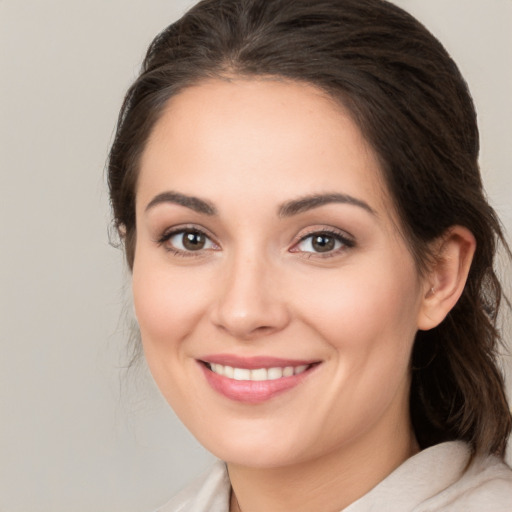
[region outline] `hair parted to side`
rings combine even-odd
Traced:
[[[479,140],[474,107],[464,79],[442,45],[411,15],[383,0],[203,0],[155,38],[147,53],[140,75],[126,94],[109,160],[108,177],[115,222],[124,241],[128,265],[132,268],[135,252],[135,199],[139,161],[150,133],[169,99],[183,89],[208,78],[273,76],[314,85],[328,92],[348,109],[380,159],[382,173],[401,220],[403,233],[421,271],[427,267],[430,258],[429,247],[453,225],[466,226],[476,238],[477,249],[463,295],[448,316],[437,328],[417,334],[413,351],[410,409],[417,440],[423,448],[444,441],[456,439],[466,440],[476,453],[492,453],[503,456],[512,422],[496,357],[500,339],[496,323],[503,291],[492,267],[499,242],[510,254],[498,220],[484,195],[478,164]]]

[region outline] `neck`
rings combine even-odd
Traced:
[[[298,512],[315,512],[319,510],[327,512],[336,512],[343,509],[361,497],[374,487],[408,458],[418,451],[418,446],[410,425],[399,427],[395,424],[390,437],[372,436],[372,431],[354,443],[313,460],[278,468],[254,468],[228,463],[228,470],[233,489],[230,512],[258,512],[270,510],[274,512],[287,512],[291,510]]]

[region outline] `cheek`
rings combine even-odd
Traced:
[[[143,257],[135,260],[132,282],[134,305],[145,351],[150,345],[157,346],[162,350],[174,349],[176,344],[182,340],[197,322],[206,305],[206,296],[204,288],[200,286],[201,278],[195,273],[194,279],[190,279],[189,272],[173,272],[168,266],[150,262],[145,262]]]
[[[190,279],[186,272],[177,272],[153,258],[144,259],[138,255],[133,268],[132,286],[135,310],[140,331],[145,358],[154,380],[168,402],[181,417],[186,418],[189,411],[190,397],[194,395],[195,389],[187,377],[187,373],[193,364],[186,341],[187,337],[198,323],[205,306],[205,291],[199,284],[202,280]]]
[[[416,332],[421,290],[414,264],[408,261],[400,263],[401,273],[393,269],[392,259],[389,265],[362,265],[357,268],[347,268],[344,272],[317,280],[314,288],[310,287],[302,306],[306,321],[322,334],[325,340],[339,352],[348,353],[361,358],[361,364],[374,352],[389,359],[398,353],[404,355],[404,347],[409,350]]]
[[[352,267],[345,275],[332,276],[317,283],[315,290],[308,294],[302,305],[303,318],[320,335],[331,351],[333,373],[322,400],[316,399],[317,407],[323,410],[324,423],[336,433],[341,423],[347,427],[343,434],[349,436],[354,435],[371,425],[400,397],[395,414],[404,414],[404,402],[409,386],[409,367],[410,355],[416,331],[420,292],[417,276],[413,265],[404,265],[400,274],[391,271],[390,267],[360,267],[361,272]]]

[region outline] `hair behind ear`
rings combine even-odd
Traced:
[[[465,228],[455,225],[441,238],[435,251],[434,262],[426,279],[426,291],[419,324],[420,328],[413,349],[412,362],[411,415],[418,441],[423,448],[443,441],[459,439],[466,440],[476,452],[497,454],[503,456],[512,424],[512,419],[505,394],[503,378],[496,365],[496,341],[499,335],[489,309],[485,310],[479,302],[479,294],[472,290],[473,283],[466,280],[471,270],[470,266],[476,247],[475,237]],[[498,285],[494,274],[487,286]],[[480,333],[477,338],[473,333]]]
[[[437,326],[443,321],[462,295],[469,273],[476,247],[475,238],[467,228],[460,226],[453,226],[438,240],[434,244],[432,262],[428,274],[425,279],[425,285],[426,289],[418,321],[418,329],[423,330],[429,330]]]

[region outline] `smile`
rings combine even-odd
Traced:
[[[302,373],[307,370],[310,365],[288,366],[282,367],[260,368],[254,369],[240,368],[214,363],[208,365],[211,371],[219,375],[238,381],[257,381],[259,382],[280,379],[284,377],[291,377]]]
[[[257,404],[265,402],[277,396],[298,386],[319,366],[321,362],[296,361],[268,358],[255,358],[243,359],[232,356],[218,356],[198,361],[209,386],[218,393],[231,400],[248,404]]]

